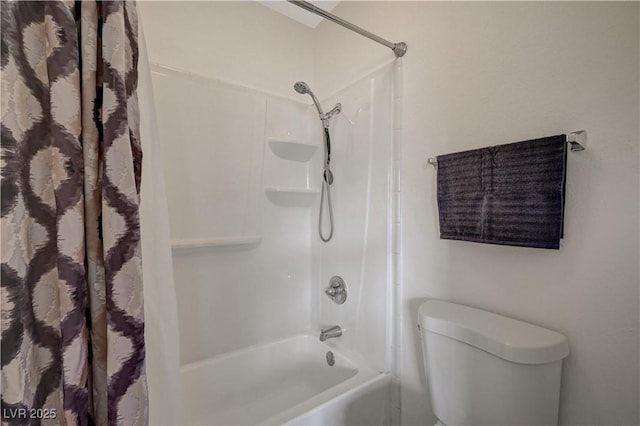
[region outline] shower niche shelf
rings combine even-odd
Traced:
[[[318,148],[317,146],[301,142],[300,140],[289,138],[269,138],[268,142],[271,149],[274,154],[279,157],[288,160],[300,162],[308,162],[314,155]]]
[[[225,237],[206,239],[195,239],[173,240],[171,242],[172,253],[177,253],[203,251],[219,248],[232,247],[242,247],[249,248],[257,246],[261,242],[262,237],[258,235],[253,235],[251,236]]]
[[[319,189],[318,189],[283,187],[270,186],[264,188],[267,198],[274,204],[279,206],[294,207],[310,207],[313,201],[319,193]]]

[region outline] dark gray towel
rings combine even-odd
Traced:
[[[559,249],[559,241],[563,234],[563,218],[567,144],[565,134],[544,138],[438,156],[437,190],[441,238],[496,244],[542,248]]]

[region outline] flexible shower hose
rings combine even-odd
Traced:
[[[333,180],[333,175],[330,169],[330,157],[331,153],[330,136],[328,128],[325,124],[324,130],[325,142],[325,159],[321,197],[321,201],[319,211],[318,228],[319,236],[323,242],[328,242],[332,238],[334,230],[334,225],[330,186]],[[330,225],[329,235],[325,238],[323,234],[322,223],[325,193],[326,193],[328,211],[329,213],[329,227]]]

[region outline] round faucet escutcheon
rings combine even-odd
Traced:
[[[347,286],[344,280],[339,276],[333,276],[329,282],[329,287],[325,290],[325,294],[333,301],[338,304],[342,304],[346,301],[347,297]]]

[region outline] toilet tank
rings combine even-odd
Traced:
[[[441,422],[449,426],[474,425],[557,425],[562,363],[562,359],[570,353],[566,337],[557,332],[479,309],[438,300],[430,300],[421,305],[419,312],[419,327],[421,332],[424,363],[429,390],[432,409]]]

